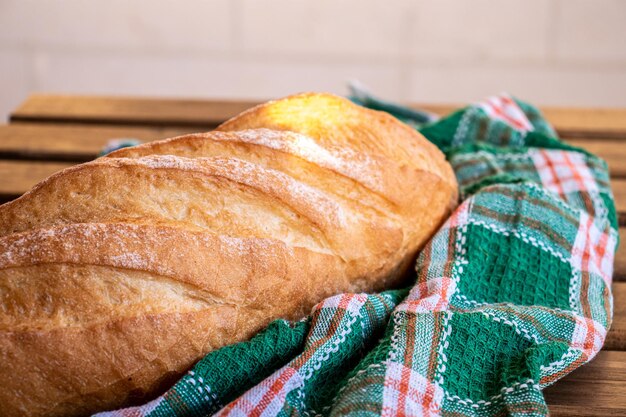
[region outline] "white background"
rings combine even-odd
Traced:
[[[379,0],[189,0],[183,1],[133,0],[0,0],[0,119],[33,92],[53,92],[120,95],[266,99],[305,90],[324,90],[344,94],[347,79],[358,78],[380,96],[404,102],[466,103],[503,90],[541,105],[626,107],[626,1],[622,0]]]

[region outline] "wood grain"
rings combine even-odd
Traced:
[[[0,158],[6,158],[0,161],[0,170],[6,173],[7,154],[18,153],[26,155],[30,152],[44,156],[52,154],[65,155],[63,160],[74,160],[79,161],[91,159],[109,137],[119,137],[118,134],[134,132],[130,130],[121,129],[103,130],[103,134],[95,134],[91,136],[93,132],[83,127],[69,133],[62,128],[49,126],[50,130],[27,127],[24,136],[12,136],[13,127],[4,131],[10,133],[3,136],[3,129],[0,127]],[[40,169],[38,165],[46,162],[24,161],[23,164],[29,164],[33,169],[26,169],[23,176],[18,183],[15,176],[4,177],[0,184],[0,196],[12,195],[17,196],[28,190],[27,184],[34,184],[46,177],[41,174],[49,171]],[[613,178],[610,183],[614,194],[617,211],[621,214],[621,219],[626,219],[626,178]],[[137,137],[151,138],[159,134],[158,131],[140,129],[134,131]],[[159,133],[163,136],[172,136],[173,131],[164,130]],[[74,156],[66,154],[76,145]],[[45,136],[27,136],[33,132],[40,133]],[[50,143],[41,148],[42,137],[45,141]],[[29,141],[23,138],[30,137]],[[78,142],[84,142],[80,146]],[[17,131],[21,129],[16,127]]]
[[[567,138],[574,137],[617,138],[626,138],[626,109],[622,108],[578,108],[546,107],[542,111],[547,120],[555,127],[561,137]]]
[[[256,100],[198,100],[140,98],[128,97],[81,96],[36,94],[31,96],[11,114],[11,121],[65,122],[125,124],[130,125],[213,127],[230,117],[260,102]],[[563,137],[626,138],[626,109],[543,108],[543,112]],[[411,107],[420,108],[444,115],[462,107],[462,105],[436,105],[410,104]]]
[[[53,161],[71,161],[82,162],[95,158],[104,146],[108,140],[118,138],[134,138],[144,141],[156,140],[179,135],[204,130],[199,127],[180,127],[176,128],[158,127],[139,127],[107,125],[94,125],[22,123],[16,124],[0,125],[0,158],[9,159],[31,159]],[[626,178],[626,140],[622,141],[594,139],[568,139],[571,144],[585,149],[597,155],[608,162],[611,176],[616,179]]]
[[[578,108],[556,107],[543,107],[541,110],[546,119],[553,125],[561,137],[566,138],[621,139],[626,138],[626,108]],[[462,108],[464,104],[433,105],[425,104],[410,104],[407,106],[417,109],[423,109],[439,115],[446,115],[455,110]]]
[[[62,169],[74,165],[70,163],[48,162],[14,161],[0,160],[0,177],[3,181],[0,181],[0,201],[4,202],[17,197],[34,186],[39,181]]]
[[[624,416],[626,412],[626,352],[602,351],[591,362],[579,368],[552,386],[543,390],[552,416]]]
[[[626,350],[626,283],[622,282],[614,282],[612,288],[614,300],[614,312],[613,321],[605,342],[604,349],[609,350]]]
[[[31,96],[11,114],[11,122],[23,121],[50,122],[77,122],[84,123],[156,126],[178,126],[209,128],[213,127],[246,109],[258,104],[258,101],[156,99],[123,97],[86,96],[52,95],[36,94]]]
[[[614,281],[621,282],[626,281],[626,228],[621,227],[619,228],[620,244],[618,247],[615,255],[614,266]]]
[[[35,124],[23,123],[23,124],[0,125],[0,158],[9,159],[33,159],[49,161],[69,161],[82,162],[94,159],[110,139],[131,138],[146,141],[156,140],[188,133],[195,129],[187,128],[152,128],[108,126],[61,125]]]

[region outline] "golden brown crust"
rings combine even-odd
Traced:
[[[334,275],[341,268],[335,257],[299,248],[289,248],[282,242],[263,239],[239,239],[160,226],[112,224],[73,224],[52,229],[39,229],[0,238],[0,271],[2,318],[0,325],[0,359],[4,365],[0,370],[0,404],[45,404],[45,415],[76,414],[71,405],[82,404],[80,410],[93,412],[124,399],[123,391],[109,392],[109,386],[131,377],[123,385],[128,392],[149,393],[164,374],[179,374],[205,353],[223,345],[243,340],[267,324],[275,316],[298,319],[319,300],[347,287],[357,291],[364,289],[349,283],[347,277]],[[317,277],[315,282],[297,280],[302,271],[309,271]],[[154,298],[169,292],[169,298],[156,303]],[[156,360],[158,365],[155,370],[143,369]],[[42,390],[31,390],[30,386],[46,387]],[[189,348],[182,352],[180,346],[183,342]],[[125,297],[116,286],[124,286]],[[133,376],[148,372],[142,379]]]
[[[394,211],[404,219],[405,243],[402,248],[412,254],[425,243],[424,237],[430,236],[456,204],[458,199],[457,182],[453,171],[440,150],[415,130],[386,113],[367,109],[338,96],[322,93],[302,93],[282,99],[261,104],[242,113],[223,123],[217,129],[223,131],[238,131],[261,128],[299,133],[308,136],[321,148],[328,149],[345,160],[345,165],[356,165],[369,160],[373,171],[377,171],[378,188],[370,188],[385,196],[394,206],[390,211]],[[364,185],[371,183],[372,174],[364,169],[349,173],[341,172]],[[433,212],[432,207],[441,208],[445,206],[445,210]]]
[[[399,284],[421,246],[449,214],[457,199],[455,179],[442,154],[418,133],[384,113],[369,111],[338,97],[325,94],[304,94],[261,105],[223,124],[219,131],[180,137],[120,150],[104,158],[56,173],[17,200],[0,207],[0,364],[0,407],[6,415],[79,415],[116,407],[154,396],[208,351],[248,338],[275,318],[297,319],[305,315],[316,302],[339,292],[375,291]]]
[[[447,185],[456,190],[456,180],[453,172],[440,150],[415,130],[386,113],[372,110],[356,105],[344,98],[324,93],[303,93],[281,99],[264,103],[245,111],[220,125],[216,130],[227,131],[239,131],[247,129],[264,128],[273,130],[297,132],[312,138],[320,147],[332,150],[337,154],[344,154],[347,160],[353,163],[384,160],[389,162],[375,176],[383,175],[385,181],[380,188],[396,202],[406,201],[407,197],[414,194],[411,189],[412,182],[405,177],[413,173],[411,169],[436,173]],[[371,183],[370,172],[364,172],[357,180]],[[391,174],[386,170],[396,168]]]

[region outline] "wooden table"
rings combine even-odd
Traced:
[[[15,198],[52,173],[76,163],[93,160],[110,138],[135,138],[145,141],[169,137],[185,133],[209,130],[229,117],[255,104],[249,101],[164,100],[110,97],[42,95],[33,95],[13,112],[8,125],[0,125],[0,203]],[[613,290],[614,298],[614,320],[604,348],[592,362],[577,370],[545,391],[551,413],[556,416],[626,416],[626,243],[616,254]],[[626,239],[626,109],[584,109],[544,108],[544,113],[567,142],[583,147],[605,159],[609,164],[620,223],[620,236],[623,243]],[[440,114],[445,114],[460,106],[440,106],[416,105]]]

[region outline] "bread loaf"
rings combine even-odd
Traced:
[[[453,172],[441,153],[417,132],[386,114],[365,109],[330,94],[303,94],[260,105],[224,123],[217,131],[168,139],[121,150],[91,162],[66,169],[46,179],[22,197],[0,207],[0,409],[3,415],[76,416],[144,401],[158,394],[210,350],[246,339],[276,318],[300,319],[321,299],[340,292],[376,291],[400,284],[419,250],[456,205],[457,187]]]

